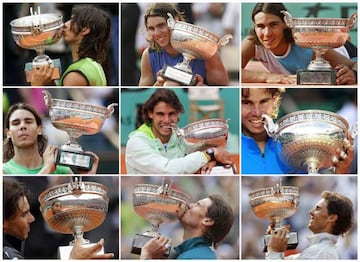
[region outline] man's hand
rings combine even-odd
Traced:
[[[357,81],[356,80],[356,72],[352,71],[348,66],[342,64],[335,66],[336,74],[336,84],[339,85],[355,85]]]
[[[114,254],[112,253],[99,254],[98,252],[103,248],[104,244],[104,239],[102,239],[93,245],[88,247],[82,245],[83,240],[84,239],[80,238],[75,241],[75,242],[73,247],[71,251],[69,259],[110,259],[114,257]]]
[[[287,249],[287,245],[288,241],[287,234],[289,233],[290,225],[286,225],[285,227],[278,229],[272,231],[271,234],[272,235],[269,241],[268,246],[268,251],[277,252],[283,252]]]
[[[56,170],[55,157],[57,150],[57,146],[53,145],[48,145],[45,150],[42,157],[43,157],[43,167],[40,172],[40,174],[49,174],[55,171]]]
[[[44,64],[44,65],[37,66],[33,66],[32,70],[32,74],[31,85],[34,86],[43,86],[52,82],[51,78],[54,70],[54,65],[48,65]]]
[[[336,149],[336,156],[335,154],[332,158],[335,168],[335,173],[338,174],[349,174],[351,165],[354,159],[354,153],[353,138],[352,138],[350,133],[348,132],[345,139],[344,140],[344,148],[340,148]]]
[[[169,249],[170,245],[170,239],[164,236],[159,235],[154,237],[145,244],[142,248],[141,252],[140,259],[149,259],[164,258],[164,256],[165,252]]]
[[[232,157],[231,154],[222,147],[215,147],[214,150],[215,159],[216,161],[225,165],[232,165],[233,163]]]

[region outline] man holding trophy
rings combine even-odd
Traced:
[[[148,100],[144,104],[142,110],[142,118],[144,123],[135,131],[130,134],[126,147],[126,166],[128,174],[191,174],[200,170],[201,173],[209,173],[216,163],[221,163],[230,167],[233,163],[230,153],[226,151],[222,146],[214,147],[203,150],[197,150],[187,154],[187,145],[185,140],[180,140],[177,135],[173,130],[179,120],[179,114],[184,112],[184,109],[176,94],[172,89],[162,88],[156,90]]]
[[[107,12],[99,8],[92,5],[78,5],[73,7],[71,19],[64,24],[64,28],[61,28],[65,42],[69,45],[71,50],[73,63],[69,66],[61,76],[59,82],[59,86],[106,86],[108,76],[105,71],[107,58],[109,50],[110,44],[111,18]],[[33,70],[31,82],[31,86],[41,86],[54,84],[52,77],[54,69],[53,65],[44,64],[39,66],[33,66]]]
[[[267,259],[313,259],[332,259],[330,260],[339,259],[339,255],[335,245],[339,236],[344,234],[350,230],[353,225],[354,214],[352,201],[345,196],[335,192],[324,191],[321,195],[322,198],[313,209],[309,211],[310,219],[308,227],[312,232],[314,234],[307,238],[310,244],[311,245],[300,253],[284,257],[284,251],[286,250],[288,241],[287,233],[289,232],[290,226],[288,225],[278,230],[272,232],[272,234],[268,244],[268,251],[265,257]]]
[[[213,249],[217,247],[217,245],[229,232],[234,222],[234,215],[231,206],[219,195],[211,195],[207,197],[189,205],[181,204],[176,212],[178,218],[184,229],[183,237],[183,241],[179,246],[175,247],[176,255],[176,259],[216,259],[216,255]],[[170,239],[164,236],[158,235],[149,240],[142,248],[141,252],[140,259],[148,259],[163,258],[165,253],[171,245],[170,244]]]
[[[175,31],[168,28],[172,24],[185,19],[177,8],[173,4],[165,3],[154,3],[149,6],[145,13],[144,21],[147,32],[146,39],[151,46],[144,50],[141,60],[141,74],[139,86],[168,86],[181,85],[185,86],[206,85],[210,85],[225,86],[229,84],[228,76],[217,49],[221,43],[215,43],[220,40],[215,35],[216,41],[204,40],[201,34],[198,36],[189,29],[192,25],[184,23],[189,32],[187,32],[190,36],[179,36],[176,40]],[[200,38],[198,44],[196,38]],[[176,48],[173,43],[176,43]],[[198,28],[198,35],[200,29]],[[199,57],[204,59],[198,59]]]
[[[26,104],[18,103],[10,107],[5,118],[5,127],[6,137],[3,143],[3,174],[71,174],[72,170],[68,167],[55,164],[57,147],[53,145],[48,145],[48,139],[43,133],[43,126],[41,117],[34,108]],[[99,158],[94,152],[87,152],[94,157],[93,165],[91,169],[87,171],[77,170],[80,172],[91,174],[95,174],[97,170],[99,162]]]
[[[3,214],[3,259],[24,259],[23,248],[23,243],[28,237],[31,223],[33,223],[35,219],[33,215],[31,214],[29,201],[31,192],[27,189],[25,185],[13,179],[5,178],[3,182],[3,207],[4,211]],[[106,254],[97,253],[104,247],[104,240],[102,239],[90,247],[86,247],[82,246],[82,239],[78,239],[74,244],[70,254],[69,259],[109,259],[115,256],[111,253],[104,253]]]
[[[252,19],[254,26],[247,37],[242,42],[242,82],[247,83],[309,84],[346,85],[353,85],[357,83],[357,62],[347,58],[333,49],[342,46],[347,39],[347,33],[355,23],[352,16],[344,27],[337,26],[330,25],[329,21],[336,23],[336,19],[333,20],[316,18],[307,25],[303,25],[298,31],[303,31],[294,36],[291,29],[291,25],[284,21],[285,14],[287,13],[285,6],[281,3],[257,3],[253,9],[252,14]],[[266,67],[267,72],[246,69],[247,64],[254,58]],[[318,24],[312,23],[317,19],[319,19]],[[323,29],[324,35],[321,34]],[[330,36],[334,36],[332,40]]]

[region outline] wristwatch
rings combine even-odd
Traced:
[[[207,148],[209,149],[205,149],[207,150],[205,151],[208,156],[209,156],[211,161],[215,161],[215,153],[213,148]]]

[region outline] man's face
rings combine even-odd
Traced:
[[[156,42],[159,46],[163,48],[170,44],[170,31],[168,27],[167,22],[163,17],[159,16],[155,16],[153,17],[148,17],[147,22],[147,31],[150,38]]]
[[[70,18],[64,25],[63,29],[63,33],[64,41],[69,44],[80,44],[81,41],[83,37],[81,33],[82,32],[75,32],[74,30],[76,27],[76,25],[72,24],[72,22]]]
[[[149,112],[148,115],[152,120],[152,130],[155,136],[156,137],[160,139],[163,143],[167,143],[168,142],[170,138],[172,133],[171,124],[179,122],[178,121],[178,113],[173,106],[162,101],[155,105],[155,106],[152,112]]]
[[[34,116],[30,111],[23,109],[16,109],[11,115],[9,119],[9,128],[7,132],[7,136],[11,138],[13,145],[18,148],[27,148],[31,147],[37,143],[37,138],[42,132],[42,127],[37,125],[36,120]]]
[[[267,49],[268,49],[274,53],[279,55],[283,52],[284,48],[286,49],[288,44],[285,39],[284,35],[284,31],[286,28],[286,24],[278,16],[261,12],[258,12],[254,17],[254,21],[255,31],[258,38],[261,44]]]
[[[209,198],[205,198],[205,199],[200,200],[195,203],[191,203],[188,208],[182,208],[177,211],[177,215],[179,219],[179,220],[183,225],[186,229],[187,227],[192,228],[200,228],[203,226],[206,219],[206,215],[209,207],[211,206],[212,202],[213,201]]]
[[[266,132],[264,126],[263,121],[262,114],[266,114],[270,116],[272,115],[273,106],[274,104],[274,100],[272,96],[268,90],[264,88],[249,88],[249,97],[242,97],[241,102],[241,113],[242,129],[244,134],[248,136],[253,137],[260,135],[262,135]]]
[[[12,218],[8,219],[4,219],[3,229],[5,233],[9,234],[18,238],[24,240],[28,238],[28,234],[30,231],[30,224],[35,220],[33,216],[30,212],[30,206],[27,198],[25,197],[21,197],[18,201],[18,208],[15,214]]]
[[[337,215],[328,215],[327,203],[326,200],[322,199],[316,205],[313,209],[309,211],[310,218],[309,222],[308,227],[315,235],[315,233],[319,233],[326,232],[331,233],[332,228],[334,223],[335,223]]]

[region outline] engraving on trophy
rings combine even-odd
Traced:
[[[173,188],[172,187],[172,180],[169,184],[165,183],[165,178],[163,178],[161,185],[141,184],[136,185],[133,194],[133,205],[134,209],[137,214],[150,222],[152,227],[151,229],[141,234],[136,234],[133,240],[131,253],[136,254],[140,254],[141,250],[145,243],[155,236],[160,235],[159,230],[160,224],[173,222],[177,220],[176,210],[180,208],[187,208],[190,198],[187,194]],[[168,257],[170,253],[171,245],[169,245],[168,250],[165,254]]]
[[[282,220],[295,214],[298,205],[299,195],[298,188],[291,186],[284,186],[277,184],[272,187],[264,188],[253,191],[248,194],[250,199],[249,203],[255,215],[259,218],[263,219],[270,220],[272,226],[271,233],[264,235],[264,252],[266,252],[269,240],[270,240],[271,234],[283,227]],[[298,243],[297,236],[297,232],[290,232],[287,236],[289,238],[288,245],[287,249],[295,249]]]
[[[62,22],[63,16],[56,14],[40,14],[40,6],[37,12],[34,13],[32,8],[30,8],[30,15],[12,20],[10,23],[12,35],[17,45],[26,49],[34,49],[38,55],[30,63],[26,63],[25,68],[27,82],[31,82],[32,76],[32,68],[42,65],[54,65],[54,70],[51,79],[59,79],[61,72],[61,64],[59,59],[52,59],[45,54],[45,47],[55,44],[61,39],[62,35],[63,21]]]
[[[165,65],[161,73],[162,77],[179,83],[186,86],[195,85],[196,81],[196,77],[193,73],[190,64],[191,60],[196,58],[201,59],[208,59],[215,55],[218,49],[226,45],[232,37],[229,33],[221,38],[215,34],[208,31],[198,26],[184,22],[179,21],[175,21],[174,17],[168,12],[169,19],[167,20],[168,26],[172,31],[170,40],[171,44],[178,52],[182,53],[184,58],[182,62],[174,66]]]
[[[284,20],[286,24],[292,31],[295,42],[298,45],[305,48],[312,48],[315,53],[315,59],[311,61],[306,70],[301,70],[297,75],[297,84],[304,85],[318,84],[325,85],[335,85],[336,72],[327,61],[323,57],[326,51],[331,48],[337,48],[344,45],[349,35],[349,31],[353,28],[356,23],[357,17],[357,13],[352,14],[349,19],[345,18],[293,18],[289,12],[283,10],[281,11],[284,15]]]
[[[206,149],[210,147],[226,146],[228,137],[228,120],[218,119],[205,119],[203,120],[197,121],[190,124],[181,129],[176,124],[172,124],[171,127],[177,135],[178,139],[186,141],[186,152],[189,153],[196,151],[201,151]]]
[[[349,129],[349,124],[344,118],[337,114],[332,112],[321,110],[303,110],[288,114],[281,118],[275,123],[268,115],[261,115],[264,119],[264,126],[269,136],[274,137],[275,140],[279,140],[281,144],[280,158],[284,163],[298,171],[303,171],[312,174],[316,174],[320,171],[333,167],[332,157],[335,155],[338,148],[345,148],[346,134],[349,131],[353,139],[357,134],[357,123]]]
[[[114,111],[114,107],[118,105],[114,102],[107,107],[98,106],[69,100],[53,99],[48,91],[43,90],[45,103],[49,110],[49,116],[53,126],[67,132],[71,140],[60,146],[56,158],[56,163],[62,165],[88,170],[91,170],[94,156],[88,153],[85,153],[77,141],[78,138],[82,135],[93,135],[99,132],[105,120],[111,116]]]
[[[107,213],[109,200],[107,194],[108,190],[104,185],[93,182],[82,182],[82,178],[74,177],[69,183],[58,185],[50,188],[44,191],[39,195],[38,200],[40,204],[40,210],[45,221],[49,227],[57,232],[65,234],[73,234],[74,240],[69,243],[70,246],[60,247],[59,246],[60,258],[69,258],[69,251],[74,242],[79,238],[83,239],[83,243],[89,245],[90,241],[83,238],[83,234],[96,228],[103,223],[104,220]]]

